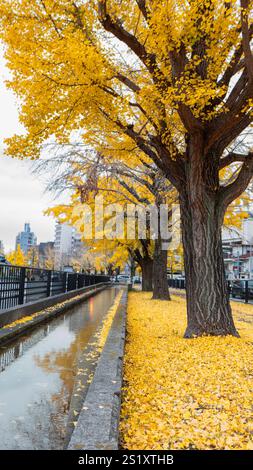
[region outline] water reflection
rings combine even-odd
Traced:
[[[4,348],[0,348],[0,449],[57,449],[62,448],[64,442],[69,406],[74,385],[79,355],[88,342],[91,336],[96,330],[102,318],[114,300],[116,290],[112,288],[102,292],[66,314],[37,329],[25,337],[19,338],[13,343]]]

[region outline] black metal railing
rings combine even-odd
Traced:
[[[94,275],[79,273],[68,273],[60,271],[54,271],[36,268],[5,265],[0,265],[0,310],[6,309],[45,298],[64,293],[103,282],[109,282],[111,277],[104,275]]]
[[[246,304],[247,303],[251,301],[253,301],[253,280],[229,280],[228,283],[228,290],[230,297],[239,299],[244,300]]]
[[[245,303],[250,303],[248,302],[253,301],[253,280],[230,280],[228,281],[227,282],[227,286],[229,295],[231,298],[244,300]],[[168,279],[168,283],[169,287],[180,289],[185,289],[185,279]]]
[[[168,279],[168,283],[169,287],[180,289],[185,289],[185,280],[183,279]]]

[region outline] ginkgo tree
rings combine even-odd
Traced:
[[[231,150],[231,144],[252,124],[253,84],[253,61],[251,45],[253,31],[252,16],[252,0],[121,0],[59,0],[0,0],[1,35],[6,45],[6,57],[13,74],[11,86],[21,99],[22,105],[20,119],[27,131],[24,136],[16,136],[8,141],[8,154],[21,157],[28,156],[34,158],[40,154],[41,147],[50,137],[66,143],[73,131],[81,130],[82,139],[104,154],[119,152],[122,160],[150,158],[178,190],[180,203],[186,279],[188,323],[185,336],[237,334],[233,321],[226,287],[221,239],[221,226],[228,205],[242,193],[250,182],[253,171],[253,153],[250,149],[242,154]],[[234,163],[238,164],[233,179],[224,186],[218,172]]]
[[[134,273],[134,264],[140,265],[142,273],[142,291],[153,291],[153,299],[168,300],[169,296],[167,273],[168,267],[173,272],[174,267],[178,267],[182,272],[182,246],[180,242],[180,231],[176,220],[171,220],[172,207],[178,200],[178,194],[155,166],[146,163],[133,168],[117,158],[105,158],[85,146],[72,144],[64,151],[56,147],[56,152],[36,164],[35,168],[41,172],[46,172],[50,174],[49,190],[60,192],[67,190],[73,194],[69,205],[57,206],[51,209],[49,213],[76,227],[82,234],[85,224],[85,214],[86,202],[92,205],[96,195],[103,195],[105,204],[120,204],[125,214],[126,224],[123,235],[126,235],[129,214],[127,203],[132,202],[136,210],[134,217],[138,226],[138,208],[145,208],[147,227],[145,239],[133,240],[115,237],[111,238],[111,231],[102,234],[102,239],[96,240],[90,239],[88,243],[91,247],[89,254],[95,267],[104,269],[111,274],[111,269],[124,266],[129,261]],[[250,201],[249,195],[245,193],[228,207],[224,220],[224,225],[232,230],[240,228],[242,221],[249,214],[242,210]],[[165,240],[158,223],[156,239],[151,241],[149,228],[151,215],[154,202],[159,220],[161,204],[167,204],[167,213],[166,217],[169,231]],[[232,170],[221,171],[224,182],[232,177]]]
[[[25,266],[27,262],[27,258],[24,253],[19,244],[18,244],[17,248],[13,251],[10,252],[6,257],[7,261],[13,265],[18,266]]]
[[[50,167],[56,171],[55,177],[51,176],[49,189],[56,189],[61,191],[67,188],[72,192],[71,202],[69,205],[57,206],[48,212],[73,225],[82,233],[86,225],[84,216],[88,203],[93,213],[93,226],[96,222],[94,215],[96,211],[93,207],[96,196],[101,195],[103,199],[105,213],[112,209],[111,220],[116,221],[114,214],[120,209],[124,218],[124,228],[117,235],[109,224],[109,232],[106,227],[110,219],[102,222],[104,230],[99,234],[99,240],[90,239],[89,243],[102,253],[101,262],[106,251],[110,253],[112,251],[123,258],[119,265],[131,259],[141,267],[142,275],[142,289],[146,291],[153,291],[153,299],[170,300],[167,277],[167,257],[168,247],[173,237],[170,232],[172,223],[171,216],[173,203],[177,202],[177,194],[174,188],[155,166],[146,164],[134,168],[114,158],[106,159],[88,149],[83,149],[79,146],[72,145],[70,150],[66,153],[44,161],[36,167],[41,169]],[[165,227],[164,233],[160,228],[160,208],[162,204],[165,210],[162,216]]]

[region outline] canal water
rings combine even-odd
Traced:
[[[76,377],[80,354],[99,326],[102,319],[112,304],[118,288],[110,288],[101,292],[79,305],[71,309],[65,314],[47,323],[7,345],[0,348],[0,449],[26,450],[47,449],[62,449],[64,445],[68,415],[71,397]]]

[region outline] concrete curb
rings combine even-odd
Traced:
[[[54,318],[65,312],[71,308],[81,303],[90,297],[94,295],[108,287],[108,284],[94,286],[90,286],[89,290],[86,289],[86,292],[82,293],[83,289],[80,289],[80,291],[75,291],[75,296],[71,299],[67,299],[63,302],[52,305],[54,306],[45,307],[45,310],[41,311],[32,312],[37,315],[31,320],[25,323],[16,325],[16,326],[9,328],[6,326],[0,329],[0,345],[10,341],[15,337],[19,336],[41,324],[45,323],[53,318]],[[33,315],[29,313],[26,313],[26,315]],[[14,320],[10,320],[9,324],[10,323]]]
[[[119,424],[121,400],[122,374],[122,362],[124,350],[126,321],[127,297],[127,289],[123,294],[117,310],[105,345],[98,362],[92,383],[89,388],[84,401],[82,409],[68,447],[69,450],[117,450],[119,438]]]

